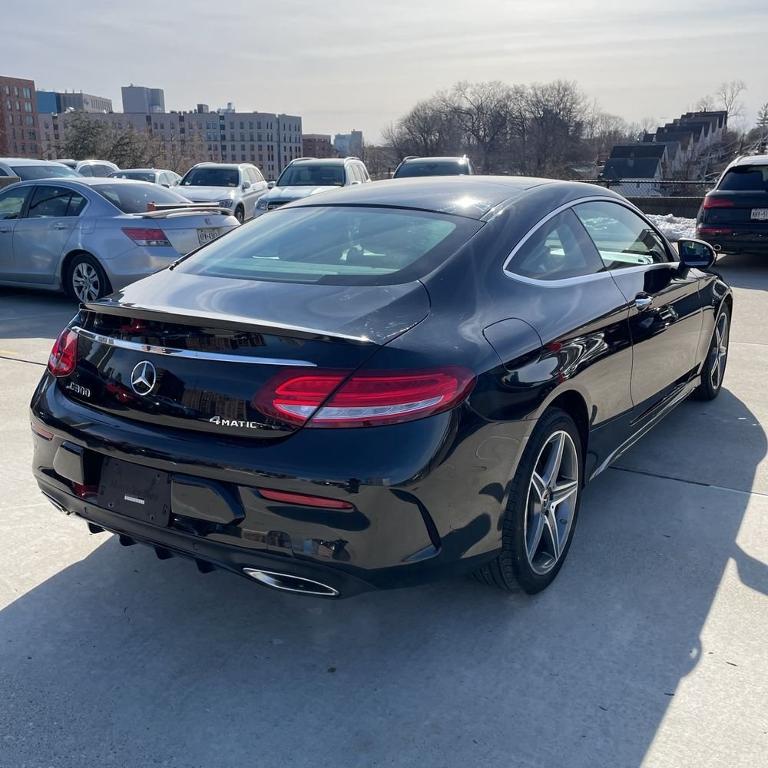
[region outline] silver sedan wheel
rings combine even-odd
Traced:
[[[93,301],[99,298],[102,288],[101,281],[98,272],[94,266],[87,262],[78,262],[72,272],[72,287],[75,294],[79,300],[84,302]]]
[[[572,438],[567,432],[562,430],[553,433],[541,449],[530,480],[524,526],[525,545],[528,562],[534,572],[541,575],[548,573],[558,562],[568,541],[577,505],[580,483],[578,454]]]
[[[727,360],[729,337],[729,321],[727,313],[723,312],[718,318],[715,328],[713,342],[713,350],[715,353],[710,374],[710,381],[713,389],[716,390],[721,386]]]

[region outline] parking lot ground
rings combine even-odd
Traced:
[[[60,515],[39,494],[29,471],[31,451],[27,405],[56,333],[74,312],[73,304],[55,295],[0,289],[0,733],[0,767],[207,766],[497,766],[613,768],[750,767],[765,765],[768,752],[768,407],[766,321],[768,314],[768,268],[757,260],[724,258],[719,267],[735,288],[736,303],[725,391],[714,403],[687,402],[588,488],[569,559],[552,588],[536,597],[507,596],[464,578],[406,590],[367,594],[344,601],[319,601],[267,591],[227,573],[200,576],[190,562],[158,560],[144,547],[122,548],[111,535],[89,536],[83,523]]]

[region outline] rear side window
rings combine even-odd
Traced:
[[[143,213],[148,211],[151,203],[160,204],[176,204],[189,202],[184,197],[169,189],[164,188],[158,185],[141,182],[98,184],[90,187],[96,192],[113,204],[124,213]]]
[[[27,212],[27,218],[45,218],[78,216],[85,206],[86,202],[84,197],[78,193],[65,187],[43,186],[37,186],[33,194]]]
[[[466,163],[461,163],[449,161],[428,162],[414,161],[403,163],[397,170],[394,177],[399,178],[430,176],[463,175],[469,174],[469,169]]]
[[[211,243],[178,266],[179,271],[219,277],[288,282],[372,285],[394,284],[417,279],[433,269],[461,246],[483,226],[481,222],[465,218],[419,211],[335,206],[319,206],[278,210],[230,233],[224,241]]]
[[[605,269],[610,270],[671,261],[662,240],[652,227],[639,216],[624,206],[607,201],[582,203],[574,207],[574,211],[596,245]]]
[[[737,166],[727,171],[718,186],[718,189],[726,191],[743,191],[768,192],[768,165],[760,166],[746,166]]]
[[[592,241],[571,210],[567,210],[552,218],[533,233],[516,252],[512,260],[507,266],[507,270],[522,276],[543,280],[557,280],[597,273],[604,269],[602,261]]]

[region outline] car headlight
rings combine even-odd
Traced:
[[[218,202],[219,206],[227,208],[231,208],[233,204],[233,200],[231,198],[227,198]]]
[[[256,208],[262,210],[266,210],[268,205],[266,200],[264,198],[260,198],[257,202],[256,204]]]

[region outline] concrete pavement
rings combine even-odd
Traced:
[[[465,579],[334,602],[309,600],[268,591],[225,573],[199,576],[190,562],[157,560],[148,548],[121,548],[110,535],[89,536],[83,524],[62,516],[41,498],[31,477],[27,404],[56,332],[74,312],[74,305],[59,297],[0,288],[0,542],[0,767],[192,766],[508,766],[581,768],[759,766],[768,755],[768,536],[767,390],[768,354],[764,330],[768,301],[768,268],[755,260],[722,260],[720,267],[737,292],[726,390],[714,404],[687,402],[588,489],[570,557],[553,588],[534,598],[504,595]]]

